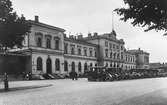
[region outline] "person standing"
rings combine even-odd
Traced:
[[[8,77],[7,73],[5,71],[4,76],[4,90],[7,91],[9,90]]]
[[[75,80],[78,80],[78,76],[77,72],[74,71],[74,76]]]

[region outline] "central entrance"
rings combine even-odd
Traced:
[[[52,62],[50,58],[48,58],[46,62],[47,68],[46,67],[46,71],[48,74],[52,74]]]

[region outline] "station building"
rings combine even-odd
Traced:
[[[90,67],[101,66],[117,68],[121,68],[124,70],[126,70],[138,68],[149,68],[149,53],[147,53],[141,50],[129,50],[127,51],[124,45],[125,43],[123,39],[117,39],[117,35],[115,31],[113,30],[112,32],[99,35],[98,33],[92,33],[94,34],[89,33],[86,37],[81,34],[76,36],[72,35],[66,36],[65,31],[64,29],[46,24],[39,22],[38,16],[35,16],[35,20],[30,20],[30,21],[32,25],[30,34],[25,36],[25,40],[23,42],[24,47],[21,49],[12,49],[11,52],[16,53],[21,53],[25,55],[26,55],[25,64],[25,71],[28,72],[32,72],[32,74],[49,73],[67,74],[73,70],[80,74],[82,74],[90,68]]]

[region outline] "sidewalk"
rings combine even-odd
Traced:
[[[32,89],[46,87],[52,86],[52,84],[44,83],[40,83],[40,82],[39,80],[39,84],[35,84],[37,83],[34,81],[9,81],[9,91],[4,91],[4,84],[1,80],[0,82],[0,93],[3,92],[20,91],[18,90],[21,90]]]

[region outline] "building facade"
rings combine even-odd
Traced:
[[[33,73],[33,74],[48,73],[52,74],[53,73],[66,74],[72,71],[72,70],[77,72],[82,75],[85,71],[89,70],[90,67],[101,66],[117,68],[121,68],[125,70],[133,69],[138,68],[146,68],[147,64],[148,62],[149,64],[149,54],[145,52],[141,53],[141,51],[126,51],[125,47],[124,46],[125,42],[121,39],[117,39],[117,36],[115,31],[110,32],[112,33],[107,33],[100,35],[97,33],[92,34],[90,32],[87,37],[83,37],[82,35],[75,36],[71,35],[68,37],[64,34],[65,30],[64,29],[53,26],[39,22],[38,16],[36,16],[34,21],[30,19],[30,21],[32,25],[31,29],[31,33],[25,37],[25,39],[23,43],[24,47],[21,49],[14,49],[10,51],[16,52],[20,52],[28,55],[25,67],[26,65],[26,69],[27,73],[29,71]]]
[[[144,51],[139,48],[138,50],[129,50],[129,52],[134,53],[136,57],[136,68],[139,69],[149,69],[150,68],[149,63],[149,53],[148,53]]]

